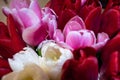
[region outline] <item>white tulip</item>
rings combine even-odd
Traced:
[[[39,65],[39,57],[35,51],[31,48],[29,47],[25,47],[24,50],[17,53],[13,56],[13,59],[8,59],[10,66],[13,71],[18,71],[23,70],[25,65],[29,64],[34,63],[38,65]]]
[[[41,48],[41,53],[42,57],[40,59],[40,65],[42,69],[43,67],[43,70],[47,72],[51,80],[60,80],[61,75],[62,67],[66,60],[73,58],[73,56],[72,52],[68,49],[62,47],[55,43],[51,41],[52,42],[49,41],[45,43],[41,46],[40,44]],[[40,49],[40,47],[37,48]]]

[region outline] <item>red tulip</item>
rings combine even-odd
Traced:
[[[9,64],[7,60],[7,59],[12,57],[13,55],[21,50],[25,47],[25,44],[21,38],[18,32],[17,31],[15,23],[11,15],[9,15],[7,19],[7,27],[5,24],[1,22],[0,23],[0,37],[1,35],[0,40],[0,78],[4,75],[12,71],[10,68]]]
[[[4,59],[0,57],[0,78],[1,80],[2,76],[12,71],[10,68],[10,67],[7,60]]]
[[[73,17],[77,15],[78,15],[83,18],[84,21],[89,14],[89,12],[97,7],[100,7],[99,1],[97,0],[50,0],[48,4],[45,6],[47,6],[53,9],[57,15],[58,17],[58,27],[59,29],[63,29],[66,23]]]
[[[102,79],[107,80],[120,80],[120,74],[119,76],[120,66],[119,68],[120,64],[120,33],[118,33],[117,36],[115,36],[112,40],[108,41],[108,42],[105,47],[104,46],[103,52],[101,56],[102,61],[103,65],[102,65],[100,73],[101,77],[101,80],[104,80]]]
[[[93,56],[92,57],[93,53],[92,55],[91,53],[93,52],[93,50],[90,54],[90,52],[89,52],[82,50],[80,52],[80,56],[78,60],[76,59],[71,59],[65,62],[65,64],[63,66],[63,71],[62,75],[61,80],[97,80],[98,78],[98,65],[97,58]],[[91,54],[90,56],[89,54],[88,56],[88,52],[90,55]]]
[[[120,29],[120,25],[119,27],[120,19],[119,21],[120,15],[120,11],[119,7],[120,5],[116,5],[114,1],[114,5],[113,7],[113,2],[111,3],[110,1],[112,0],[110,0],[105,10],[101,10],[103,9],[100,7],[97,8],[91,11],[85,20],[85,22],[87,29],[93,30],[96,34],[100,32],[105,32],[106,33],[111,37],[113,37]],[[110,4],[112,5],[109,5]]]
[[[116,51],[110,54],[110,58],[108,63],[103,65],[102,68],[104,69],[101,69],[101,75],[100,80],[120,80],[120,75],[119,74],[120,66],[119,68],[120,64],[120,52]],[[104,72],[104,70],[105,70],[105,71]]]
[[[25,47],[25,43],[24,43],[16,29],[16,26],[14,21],[11,15],[9,15],[7,19],[8,26],[7,24],[7,26],[3,23],[1,21],[0,26],[0,37],[1,35],[0,40],[0,56],[1,56],[6,59],[7,59],[11,57],[16,53],[21,50]]]

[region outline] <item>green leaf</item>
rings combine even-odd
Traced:
[[[38,55],[42,57],[41,50],[42,49],[38,49],[36,50]]]

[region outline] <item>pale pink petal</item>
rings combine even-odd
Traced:
[[[46,7],[46,8],[43,9],[43,15],[42,22],[46,23],[48,25],[49,29],[48,33],[49,33],[50,38],[53,39],[53,35],[55,30],[56,30],[57,26],[57,23],[55,15],[52,13],[51,9]]]
[[[98,33],[97,42],[97,43],[92,46],[97,50],[101,49],[107,42],[109,39],[109,37],[106,33],[102,32],[103,33]]]
[[[39,23],[40,23],[39,17],[31,10],[26,8],[24,8],[19,11],[19,15],[23,23],[26,28],[29,27],[30,27]]]
[[[32,0],[30,4],[29,9],[33,10],[40,19],[42,18],[42,11],[40,10],[42,10],[39,5],[38,3],[40,3],[36,0]]]
[[[69,32],[66,38],[66,43],[74,49],[76,49],[80,48],[81,41],[80,43],[81,40],[81,36],[79,32],[75,31],[70,31],[72,32]]]
[[[81,35],[81,47],[85,47],[94,45],[96,42],[96,38],[94,32],[89,30],[80,30],[79,32]]]
[[[14,8],[19,9],[24,8],[28,8],[30,3],[30,0],[11,0],[10,7],[12,10]]]
[[[74,21],[78,22],[81,26],[80,25],[81,29],[85,29],[86,27],[84,22],[82,18],[78,16],[73,17],[70,21]]]
[[[95,36],[93,32],[88,30],[82,30],[78,31],[73,31],[69,32],[66,38],[66,43],[74,49],[83,48],[91,46],[95,44],[96,43],[96,39]]]
[[[32,27],[26,28],[23,32],[22,36],[24,41],[28,44],[32,46],[36,46],[41,43],[41,42],[47,38],[48,34],[47,30],[48,32],[48,28],[47,25],[44,24],[40,25],[39,24],[37,25]],[[38,26],[40,27],[35,27]]]
[[[81,6],[83,6],[85,4],[86,0],[81,0]]]
[[[50,20],[48,23],[49,33],[48,31],[49,34],[49,36],[52,40],[53,38],[54,33],[57,28],[57,24],[56,20],[52,19],[54,20]]]
[[[12,12],[8,7],[4,7],[3,6],[2,11],[4,14],[4,15],[9,16],[7,15],[12,14]]]
[[[64,36],[61,30],[57,29],[54,34],[54,37],[53,37],[55,41],[60,42],[62,42],[60,41],[64,42]]]
[[[12,15],[17,22],[16,23],[18,24],[17,28],[19,29],[20,33],[25,29],[24,25],[19,15],[19,13],[16,9],[12,9]]]
[[[71,31],[78,31],[82,29],[85,29],[85,25],[83,21],[79,16],[76,16],[72,18],[65,26],[64,31],[63,29],[63,33],[65,36]]]
[[[103,32],[102,33],[98,33],[97,39],[97,43],[102,42],[109,40],[109,38],[108,34],[107,34]]]

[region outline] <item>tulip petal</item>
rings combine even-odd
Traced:
[[[58,19],[58,28],[62,30],[63,30],[65,25],[70,19],[76,15],[77,14],[73,11],[69,9],[67,9],[63,11],[62,12]]]
[[[10,14],[7,19],[8,21],[8,34],[7,35],[3,35],[9,38],[3,39],[5,38],[1,39],[3,38],[0,38],[0,46],[1,44],[0,49],[0,55],[6,59],[7,59],[13,56],[14,54],[24,48],[22,47],[25,47],[25,44],[21,38],[19,34],[16,30],[15,26],[16,26],[12,16]],[[8,36],[9,34],[9,37]]]
[[[8,73],[12,71],[10,68],[9,64],[8,64],[7,60],[4,59],[0,57],[0,80],[1,78],[1,77]]]
[[[63,33],[65,36],[69,33],[67,32],[74,31],[78,31],[82,29],[85,29],[85,25],[83,21],[79,16],[76,16],[71,19],[69,21],[65,26],[64,31],[63,29]]]
[[[64,41],[64,36],[62,32],[60,31],[62,30],[57,29],[54,34],[54,40],[58,42],[62,41],[63,43]]]
[[[75,31],[70,31],[72,32],[69,32],[66,38],[66,43],[74,49],[76,49],[80,48],[81,44],[80,45],[81,41],[80,43],[81,39],[80,37],[81,37],[80,33]]]
[[[26,8],[24,8],[19,11],[19,15],[23,23],[26,28],[29,27],[30,27],[39,23],[40,23],[39,17],[31,10]]]
[[[32,0],[30,4],[29,9],[33,10],[41,20],[42,17],[42,12],[40,7],[38,3],[38,0]]]
[[[101,30],[102,31],[106,33],[111,37],[112,37],[119,31],[120,27],[119,24],[120,26],[120,19],[119,21],[120,17],[120,12],[117,10],[113,9],[109,9],[109,10],[105,12],[102,16],[101,25],[102,23]],[[113,26],[114,26],[114,27],[113,28]]]
[[[96,35],[99,31],[100,26],[100,22],[101,10],[102,10],[101,7],[99,7],[94,9],[89,13],[89,14],[86,19],[85,21],[86,27],[86,28],[94,31]]]
[[[30,3],[30,0],[12,0],[10,4],[10,8],[12,9],[15,8],[19,9],[24,8],[28,8]]]
[[[84,58],[82,61],[78,60],[79,61],[72,59],[71,59],[67,61],[66,62],[63,66],[63,71],[62,75],[61,80],[81,80],[79,79],[84,80],[97,80],[98,78],[98,63],[96,58],[94,57],[87,57],[89,58]],[[82,57],[81,58],[82,60]]]
[[[92,46],[97,50],[98,50],[102,48],[107,42],[109,39],[109,37],[106,33],[102,32],[103,33],[98,33],[97,39],[97,43],[94,45]]]
[[[8,15],[13,12],[7,7],[3,7],[2,10],[2,11],[6,17]]]
[[[48,26],[46,24],[38,25],[40,24],[36,25],[35,27],[31,27],[24,30],[22,36],[24,41],[28,44],[32,46],[37,46],[39,44],[48,37]]]

